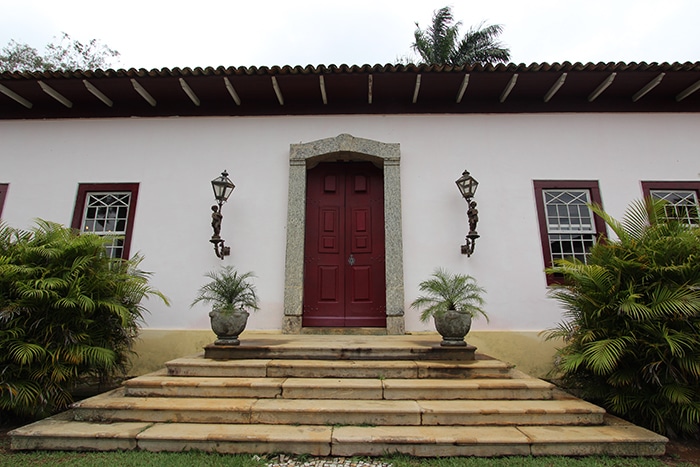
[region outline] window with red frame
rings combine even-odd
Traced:
[[[605,235],[605,225],[603,220],[593,214],[588,204],[593,203],[602,204],[599,187],[597,181],[567,181],[535,180],[534,186],[544,263],[546,268],[551,267],[557,259],[577,259],[586,263],[590,250],[599,237]],[[547,274],[547,284],[558,282],[560,278]]]
[[[99,235],[111,237],[111,242],[107,244],[107,250],[111,257],[129,258],[130,248],[136,204],[138,195],[138,183],[101,183],[97,184],[80,184],[78,190],[72,223],[72,227],[84,233],[89,232]]]
[[[666,201],[665,210],[667,218],[678,220],[694,226],[700,226],[699,200],[700,196],[700,182],[694,181],[688,181],[684,182],[680,181],[642,181],[642,188],[645,198],[650,197]]]

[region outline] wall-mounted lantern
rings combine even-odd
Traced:
[[[212,186],[217,204],[211,207],[212,213],[212,220],[211,225],[214,232],[210,240],[214,247],[216,256],[223,260],[225,256],[230,255],[230,247],[225,246],[225,240],[220,237],[221,227],[223,216],[221,212],[223,203],[226,202],[233,191],[235,186],[229,178],[225,169],[220,176],[211,181]]]
[[[467,214],[469,225],[469,231],[466,237],[466,243],[461,246],[461,253],[470,257],[474,251],[476,239],[480,237],[476,230],[478,219],[477,203],[473,199],[478,186],[478,181],[471,176],[469,172],[465,170],[460,178],[456,182],[461,194],[467,203],[468,207]]]

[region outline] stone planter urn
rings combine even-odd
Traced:
[[[231,345],[235,346],[240,345],[239,336],[244,330],[246,326],[249,313],[242,309],[238,309],[232,312],[228,311],[213,310],[209,313],[212,331],[218,336],[214,345]]]
[[[415,299],[411,304],[412,308],[423,309],[420,317],[421,321],[428,321],[432,315],[436,329],[443,339],[440,346],[448,347],[463,347],[468,346],[464,338],[470,330],[473,318],[482,315],[488,322],[488,317],[483,308],[484,300],[482,295],[486,291],[479,286],[474,278],[468,275],[451,273],[443,269],[438,268],[429,279],[421,282],[418,287],[423,294]]]
[[[212,310],[209,314],[212,331],[218,336],[215,345],[239,346],[240,342],[238,338],[245,328],[249,314],[247,310],[259,310],[258,299],[254,286],[248,279],[253,278],[253,273],[249,272],[241,274],[232,266],[225,266],[218,270],[204,275],[212,280],[201,287],[191,305],[192,306],[200,302],[211,304]]]
[[[472,316],[468,313],[463,313],[453,310],[449,310],[441,314],[433,316],[436,329],[443,339],[440,345],[450,347],[462,347],[467,345],[465,337],[470,330],[472,321]]]

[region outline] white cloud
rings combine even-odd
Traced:
[[[121,66],[153,68],[164,67],[294,65],[389,63],[409,53],[416,21],[424,28],[429,24],[433,10],[451,3],[455,18],[462,21],[464,30],[483,21],[505,25],[502,41],[509,46],[514,62],[595,61],[700,61],[700,43],[695,22],[700,15],[700,2],[688,0],[493,0],[489,2],[433,0],[357,0],[353,1],[309,0],[225,1],[203,0],[185,3],[154,0],[123,0],[116,3],[79,0],[25,0],[21,2],[0,0],[0,44],[5,44],[12,38],[40,48],[63,31],[80,40],[98,39],[122,53]]]

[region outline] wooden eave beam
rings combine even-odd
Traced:
[[[568,74],[563,72],[560,77],[547,92],[544,97],[544,103],[548,103],[552,98],[559,90],[565,82]]]
[[[687,88],[676,96],[675,99],[678,103],[679,102],[691,95],[700,89],[700,80]]]
[[[467,72],[467,74],[465,74],[459,89],[456,99],[456,103],[460,104],[462,100],[467,88],[469,83],[470,76]]]
[[[322,101],[324,105],[327,105],[328,101],[327,102],[327,97],[325,84],[325,80],[323,75],[319,75],[319,84],[321,93]]]
[[[191,88],[186,82],[183,78],[179,78],[179,82],[182,88],[185,93],[196,106],[200,106],[201,102],[197,95],[194,92]]]
[[[157,106],[157,102],[143,86],[134,79],[130,79],[130,80],[136,92],[153,107]]]
[[[651,81],[636,93],[633,96],[631,101],[636,102],[643,97],[653,89],[660,84],[665,76],[665,73],[661,73]]]
[[[417,101],[420,89],[421,83],[421,78],[422,78],[421,74],[417,74],[415,83],[413,97],[412,102],[414,105]]]
[[[276,78],[276,77],[272,76],[271,79],[273,88],[276,95],[278,101],[281,106],[284,106],[284,100],[280,87]]]
[[[369,75],[368,76],[368,104],[372,104],[373,100],[373,75],[371,74]]]
[[[83,79],[83,83],[87,90],[96,97],[102,102],[109,107],[113,107],[113,101],[87,80]]]
[[[506,86],[499,99],[500,103],[504,103],[515,86],[517,82],[519,76],[516,72],[512,77],[509,82]]]
[[[73,104],[70,100],[48,85],[42,81],[37,81],[43,91],[50,96],[63,105],[68,108],[72,108]]]
[[[232,84],[228,78],[229,77],[224,77],[223,80],[227,90],[238,107],[239,106],[241,105],[241,100],[238,94]]]
[[[616,72],[612,72],[587,98],[588,102],[593,102],[598,97],[611,85],[615,78],[617,74]]]
[[[2,93],[11,99],[22,105],[28,109],[31,109],[34,105],[29,101],[13,91],[3,85],[0,84],[0,92]]]

